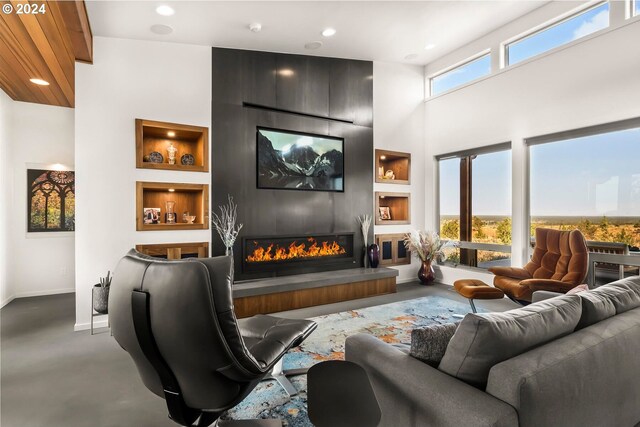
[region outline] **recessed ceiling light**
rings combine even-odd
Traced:
[[[249,26],[250,31],[257,33],[261,31],[262,27],[260,23],[251,23]]]
[[[173,28],[167,25],[157,24],[150,26],[151,33],[152,32],[159,35],[167,35],[173,32]]]
[[[380,160],[385,160],[386,158],[386,156],[385,155],[381,155],[380,158]]]
[[[31,82],[38,85],[47,86],[49,85],[49,82],[46,81],[38,78],[34,78],[30,79],[30,83]]]
[[[336,30],[333,28],[327,28],[323,30],[321,34],[325,37],[330,37],[336,34]]]
[[[168,191],[171,192],[175,192],[175,189],[171,188],[169,188]]]
[[[425,46],[425,50],[429,50],[433,49],[436,45],[431,43],[429,44],[428,44]]]
[[[169,137],[173,137],[175,136],[175,132],[173,131],[168,131],[167,134]]]
[[[419,57],[418,56],[418,55],[414,53],[410,54],[409,54],[404,57],[405,60],[413,60]]]
[[[161,5],[156,8],[156,12],[160,15],[165,16],[169,16],[174,15],[175,12],[174,9],[167,5]]]
[[[303,46],[307,49],[313,50],[318,49],[321,47],[322,47],[323,43],[319,41],[315,41],[307,43]]]
[[[292,76],[295,74],[293,70],[289,69],[282,69],[277,71],[279,75],[287,77]]]

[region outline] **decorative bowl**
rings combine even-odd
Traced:
[[[188,153],[181,156],[181,164],[184,165],[193,165],[195,161],[194,157],[192,154],[188,154]]]

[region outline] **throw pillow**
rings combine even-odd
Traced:
[[[410,355],[432,366],[436,367],[442,359],[445,353],[448,344],[455,332],[460,322],[450,324],[437,324],[412,330],[411,335],[411,342]]]
[[[490,370],[494,365],[573,332],[580,319],[581,311],[581,298],[577,295],[565,295],[539,302],[523,308],[513,310],[503,313],[467,314],[449,343],[438,369],[471,385],[485,389]]]
[[[587,284],[581,284],[569,290],[569,291],[565,294],[570,295],[579,293],[590,290]]]

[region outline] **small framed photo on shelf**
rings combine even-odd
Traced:
[[[383,206],[379,207],[379,216],[380,220],[391,220],[391,216],[390,207],[381,207]]]
[[[143,223],[146,224],[158,224],[160,216],[161,210],[160,208],[144,208],[143,211]]]

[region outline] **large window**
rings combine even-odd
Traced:
[[[577,14],[553,24],[541,30],[535,32],[506,45],[505,51],[506,57],[506,65],[512,65],[560,46],[605,28],[609,27],[609,3],[605,2],[594,6]]]
[[[431,89],[431,95],[434,96],[484,76],[490,74],[491,70],[491,62],[490,53],[486,53],[479,57],[470,60],[462,64],[451,69],[436,75],[430,79]]]
[[[614,129],[625,125],[613,124],[559,135],[530,139],[530,220],[532,237],[536,226],[559,229],[580,229],[594,249],[607,247],[595,242],[613,242],[609,251],[614,252],[622,245],[622,253],[628,253],[629,247],[640,247],[640,120],[634,120],[636,128]]]
[[[633,15],[635,16],[640,15],[640,0],[634,0],[633,3]]]
[[[439,159],[439,201],[440,233],[445,239],[460,240],[460,249],[449,252],[447,262],[487,268],[493,265],[510,265],[511,225],[511,153],[507,144],[476,151],[444,156]]]

